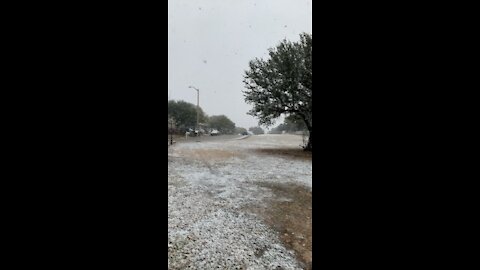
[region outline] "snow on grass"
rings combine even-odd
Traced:
[[[256,215],[241,210],[251,205],[259,206],[264,201],[273,196],[272,190],[257,184],[261,182],[280,183],[299,183],[311,189],[312,184],[311,161],[290,159],[276,156],[257,155],[253,149],[278,147],[279,141],[282,141],[282,147],[296,148],[298,137],[285,137],[253,136],[242,140],[226,140],[179,144],[169,150],[168,201],[168,269],[211,269],[215,268],[226,269],[272,269],[279,267],[283,269],[301,269],[293,252],[286,249],[282,244],[277,233],[264,224]],[[216,159],[214,155],[226,150],[243,154],[224,159]],[[209,149],[214,154],[208,155]],[[198,156],[199,153],[206,156]]]

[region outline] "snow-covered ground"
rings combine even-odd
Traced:
[[[211,140],[203,142],[180,143],[169,148],[168,171],[168,265],[169,269],[302,269],[306,267],[301,263],[293,250],[289,250],[282,242],[278,231],[272,228],[260,216],[250,209],[269,208],[271,200],[286,201],[293,199],[278,197],[272,189],[275,185],[285,185],[300,186],[311,193],[312,186],[312,159],[304,155],[299,146],[302,142],[302,137],[291,135],[263,135],[223,140]]]

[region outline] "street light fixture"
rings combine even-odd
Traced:
[[[196,132],[197,132],[196,134],[197,138],[200,134],[199,133],[199,114],[200,110],[199,103],[199,91],[201,91],[197,88],[193,86],[189,86],[188,88],[191,88],[197,91],[197,117]]]

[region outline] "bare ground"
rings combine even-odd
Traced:
[[[302,186],[289,184],[259,183],[259,185],[271,189],[275,195],[275,199],[266,200],[268,206],[263,208],[253,206],[250,210],[259,214],[268,225],[280,234],[281,239],[288,248],[294,250],[298,260],[303,264],[306,269],[312,269],[312,192]]]

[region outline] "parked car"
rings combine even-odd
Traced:
[[[216,136],[220,135],[220,132],[218,130],[214,130],[209,134],[212,136]]]

